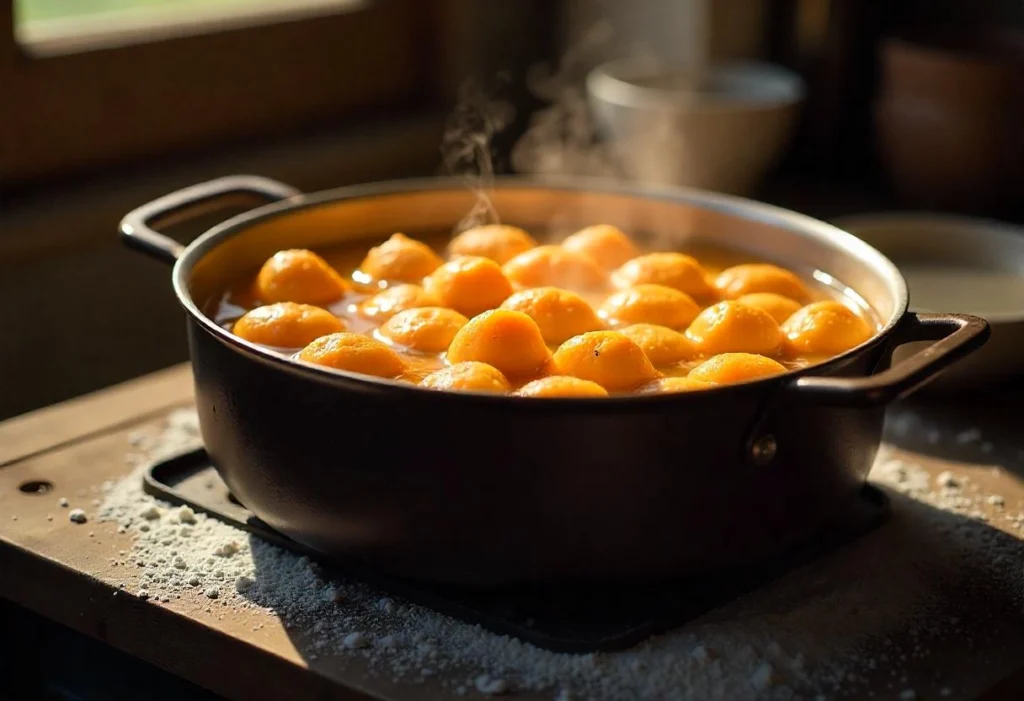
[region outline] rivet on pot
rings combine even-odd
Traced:
[[[751,445],[751,456],[755,464],[763,466],[771,462],[774,458],[777,452],[777,444],[773,435],[765,434],[755,439]]]

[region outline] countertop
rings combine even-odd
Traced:
[[[190,367],[183,365],[4,422],[0,431],[0,596],[231,699],[331,698],[434,699],[448,697],[440,686],[373,678],[363,665],[342,663],[326,655],[314,660],[300,654],[295,633],[263,613],[242,611],[226,617],[184,598],[164,603],[132,596],[138,573],[112,564],[120,551],[130,550],[132,533],[118,533],[117,524],[106,522],[72,523],[56,503],[65,494],[80,502],[96,499],[102,483],[122,477],[132,469],[125,461],[130,435],[157,430],[170,410],[192,404]],[[999,502],[980,499],[974,518],[985,523],[994,537],[1020,540],[1024,532],[1011,514],[1024,511],[1024,439],[1011,392],[1000,392],[1001,401],[987,395],[943,401],[932,398],[892,411],[886,460],[892,465],[909,465],[933,479],[946,471],[967,477],[977,494],[999,494]],[[928,571],[935,619],[957,616],[964,623],[964,634],[941,640],[926,661],[906,666],[907,679],[871,681],[873,698],[896,698],[912,687],[920,699],[938,697],[939,671],[944,698],[998,700],[1024,697],[1024,610],[1017,592],[997,586],[966,586],[960,562],[931,558],[929,567],[946,567],[949,571]],[[857,543],[858,557],[883,561],[892,542],[902,539],[903,552],[924,520],[914,520],[933,507],[893,489],[894,513],[889,522]],[[518,694],[518,698],[551,698],[553,694]],[[42,495],[33,492],[42,482],[50,485]],[[245,669],[245,674],[226,674],[225,669]],[[914,561],[898,568],[913,571]]]

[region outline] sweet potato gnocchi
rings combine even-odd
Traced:
[[[537,324],[545,341],[550,344],[557,345],[574,336],[591,331],[602,329],[604,324],[587,301],[580,295],[570,291],[552,287],[537,287],[518,292],[512,295],[502,303],[501,309],[519,311],[531,317]]]
[[[386,280],[398,282],[418,282],[442,265],[443,261],[430,247],[419,241],[410,238],[400,233],[395,233],[387,241],[369,250],[358,271],[364,279],[375,280]]]
[[[468,316],[473,316],[498,306],[512,293],[512,286],[499,265],[489,258],[473,256],[461,256],[441,265],[424,279],[424,290],[441,304]]]
[[[676,289],[656,284],[640,284],[612,294],[604,301],[599,310],[599,315],[612,325],[627,325],[639,323],[655,324],[672,328],[685,329],[700,314],[700,307],[686,294]]]
[[[312,305],[289,302],[280,302],[256,308],[248,312],[235,322],[233,329],[234,334],[246,340],[262,345],[285,348],[305,346],[320,337],[345,330],[346,326],[345,322],[324,309]]]
[[[517,255],[537,246],[537,242],[525,231],[519,228],[505,225],[484,225],[469,229],[454,237],[448,247],[449,253],[453,256],[471,256],[488,258],[501,265]]]
[[[468,323],[469,319],[454,310],[442,307],[421,307],[402,311],[396,314],[377,329],[376,334],[382,340],[389,344],[424,353],[440,353],[447,350],[460,329]]]
[[[309,250],[293,249],[278,252],[265,262],[258,273],[255,282],[255,290],[260,300],[267,304],[289,302],[300,304],[323,305],[338,301],[349,289],[349,284],[321,257]]]
[[[540,398],[551,397],[608,397],[608,392],[601,384],[571,376],[552,375],[529,382],[514,393],[518,396]]]
[[[597,225],[588,227],[570,235],[562,241],[561,246],[567,250],[587,256],[601,267],[609,270],[617,268],[632,259],[640,255],[640,251],[627,235],[616,227],[608,225]]]
[[[626,394],[664,394],[699,391],[771,377],[827,360],[869,340],[880,328],[872,311],[847,290],[831,289],[782,267],[716,252],[646,251],[615,225],[599,224],[572,232],[559,243],[512,225],[487,225],[468,229],[440,247],[399,233],[354,257],[351,249],[316,251],[293,249],[276,252],[257,270],[206,305],[211,317],[239,338],[306,364],[417,385],[432,390],[502,394],[525,398],[598,398]]]

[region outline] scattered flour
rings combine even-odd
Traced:
[[[976,578],[980,570],[1024,592],[1019,566],[1024,550],[1019,542],[994,536],[992,527],[948,513],[967,514],[987,497],[964,495],[967,490],[944,487],[934,493],[927,471],[882,452],[871,478],[893,491],[903,511],[888,524],[884,549],[865,538],[679,629],[618,653],[566,654],[545,651],[512,638],[491,633],[352,582],[329,580],[315,562],[281,549],[190,509],[161,503],[142,492],[140,475],[144,463],[200,445],[195,412],[182,410],[169,415],[166,428],[158,435],[133,434],[130,462],[138,466],[131,476],[108,486],[99,517],[134,535],[134,546],[113,564],[138,571],[137,596],[163,601],[182,598],[224,614],[244,609],[279,618],[288,630],[301,630],[306,657],[360,656],[384,679],[440,684],[454,694],[489,695],[542,690],[552,699],[614,701],[642,698],[726,700],[730,701],[865,698],[872,678],[903,679],[905,660],[926,658],[929,641],[959,634],[961,621],[934,615],[935,597],[928,599],[930,580],[919,559],[926,553],[931,565],[955,563]],[[1007,514],[1007,519],[1024,528],[1024,514]],[[961,488],[969,481],[958,475],[954,480]]]
[[[368,647],[371,642],[367,636],[360,632],[354,632],[347,635],[343,640],[344,647],[351,649],[360,649]]]
[[[477,676],[474,682],[475,688],[481,693],[487,695],[496,695],[505,693],[508,689],[508,684],[502,679],[493,678],[485,674]]]
[[[982,434],[980,430],[976,428],[972,428],[961,432],[956,435],[955,439],[958,444],[968,444],[976,442],[980,440],[982,436]]]

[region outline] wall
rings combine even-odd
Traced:
[[[115,233],[119,219],[129,210],[156,197],[190,184],[233,172],[269,175],[308,191],[360,182],[436,174],[445,122],[463,80],[472,73],[488,78],[503,70],[510,71],[522,122],[528,110],[523,78],[527,65],[547,57],[555,24],[552,17],[558,6],[546,0],[485,3],[478,0],[444,0],[436,44],[442,66],[433,102],[397,113],[369,115],[360,121],[182,160],[154,162],[15,195],[1,192],[0,223],[0,419],[123,381],[186,359],[183,315],[171,293],[168,269],[122,249]],[[200,225],[175,232],[183,241],[205,228]],[[230,212],[206,221],[208,226]]]
[[[627,3],[616,0],[567,0],[564,5],[563,33],[565,45],[572,46],[572,38],[603,20],[614,26],[614,39],[599,58],[607,60],[638,51],[653,54],[667,60],[685,64],[691,56],[691,44],[695,41],[706,43],[707,55],[712,59],[756,58],[764,51],[765,21],[769,0],[631,0]],[[700,18],[705,13],[707,32],[705,36],[697,36]]]
[[[1019,29],[1024,29],[1024,4],[1017,0],[974,0],[968,3],[961,0],[896,0],[889,9],[901,23],[934,23],[957,27],[977,23],[997,25],[1009,25]]]

